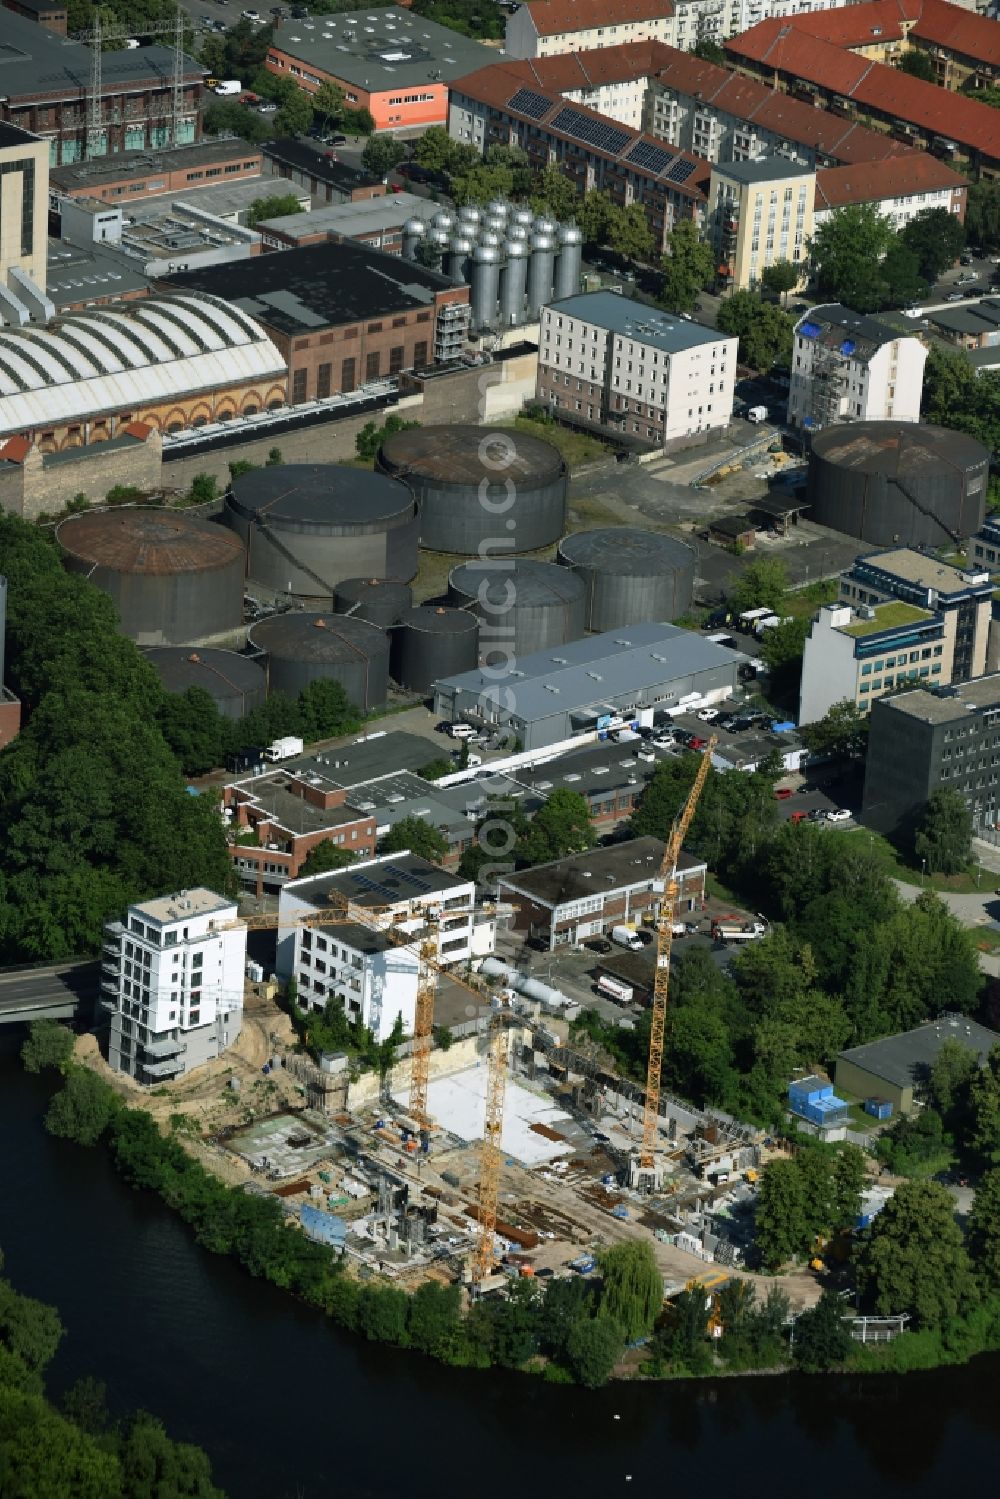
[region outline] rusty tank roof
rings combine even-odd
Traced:
[[[211,571],[231,566],[243,553],[243,542],[232,531],[197,517],[151,507],[108,509],[75,515],[59,524],[56,534],[62,550],[79,561],[123,573],[153,575]]]

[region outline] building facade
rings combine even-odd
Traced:
[[[181,1075],[222,1054],[237,1038],[241,1030],[246,956],[246,927],[238,922],[236,904],[206,889],[197,888],[130,906],[124,919],[106,925],[101,986],[104,1006],[111,1011],[109,1059],[111,1067],[148,1086]]]
[[[695,323],[605,291],[565,298],[542,309],[536,397],[571,424],[625,438],[637,444],[671,450],[708,437],[728,425],[732,417],[737,340]]]
[[[787,418],[791,426],[808,431],[849,421],[878,420],[919,421],[924,369],[928,351],[921,339],[899,335],[899,329],[835,303],[811,307],[795,324]]]
[[[933,684],[950,681],[951,653],[946,642],[944,620],[936,612],[897,601],[861,606],[856,612],[848,603],[825,604],[814,619],[804,646],[798,723],[809,724],[821,720],[834,705],[847,700],[866,713],[878,697],[913,679]]]
[[[912,1113],[919,1100],[927,1095],[927,1085],[935,1062],[946,1042],[952,1041],[973,1053],[980,1067],[985,1066],[990,1052],[1000,1041],[1000,1035],[981,1026],[965,1015],[942,1012],[935,1020],[905,1032],[843,1051],[839,1054],[836,1065],[836,1083],[839,1088],[861,1098],[877,1097],[892,1104],[894,1115]]]
[[[673,41],[673,0],[527,0],[517,6],[508,17],[505,30],[505,50],[508,56],[518,59],[544,58],[648,40]]]
[[[48,149],[43,141],[21,129],[0,124],[0,288],[10,285],[12,270],[29,278],[36,287],[44,292],[46,281],[48,190]]]
[[[229,830],[229,855],[242,886],[260,898],[298,876],[311,851],[323,843],[330,843],[361,858],[374,855],[377,836],[375,818],[349,804],[346,790],[315,783],[317,777],[283,770],[268,773],[224,787],[223,802]]]
[[[323,1011],[330,1002],[338,1004],[349,1022],[357,1022],[369,1029],[378,1043],[386,1041],[399,1021],[405,1035],[412,1035],[414,1029],[419,966],[418,948],[401,944],[362,925],[345,921],[325,926],[301,926],[294,931],[291,976],[296,984],[298,1006],[306,1011]]]
[[[741,161],[712,167],[710,195],[710,231],[715,249],[719,279],[730,291],[758,287],[765,269],[781,260],[801,268],[800,286],[805,281],[809,242],[813,231],[814,172],[784,158],[773,157],[758,161]]]
[[[207,138],[188,145],[153,150],[126,151],[52,168],[49,175],[51,205],[54,209],[62,197],[89,197],[112,203],[139,200],[261,177],[263,157],[260,148],[240,140]],[[262,183],[260,196],[266,196],[269,188]]]
[[[982,675],[987,670],[987,655],[992,616],[993,586],[987,569],[960,569],[938,562],[934,557],[907,547],[859,556],[852,567],[840,576],[840,598],[854,607],[877,605],[894,599],[937,612],[944,625],[944,680],[959,682]]]

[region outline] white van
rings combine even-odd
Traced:
[[[463,722],[456,722],[449,725],[448,732],[453,739],[459,740],[470,739],[476,734],[476,730],[470,724]]]
[[[213,90],[217,96],[223,97],[239,95],[243,92],[243,87],[241,81],[237,79],[221,80],[216,84]]]

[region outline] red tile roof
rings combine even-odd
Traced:
[[[673,13],[672,0],[529,0],[525,7],[528,11],[539,35],[554,35],[569,32],[670,17]]]
[[[862,2],[824,11],[791,16],[786,19],[788,24],[845,49],[902,39],[920,12],[922,0],[860,0]]]
[[[500,65],[525,69],[524,86],[537,86],[544,91],[563,93],[619,82],[626,82],[649,77],[670,60],[675,50],[656,40],[644,40],[596,49],[537,58]]]
[[[18,464],[23,463],[32,446],[31,438],[23,435],[18,435],[8,438],[0,447],[0,461],[7,461]]]
[[[941,0],[923,0],[921,14],[912,29],[912,35],[922,41],[942,47],[965,58],[1000,67],[1000,23]]]
[[[839,208],[849,204],[874,203],[889,199],[940,190],[965,190],[968,180],[926,152],[907,151],[904,156],[887,160],[818,169],[816,176],[816,210]]]

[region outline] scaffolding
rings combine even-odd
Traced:
[[[91,49],[91,67],[86,113],[86,136],[85,159],[90,160],[108,154],[103,93],[103,48],[108,43],[130,40],[134,26],[103,26],[100,10],[95,10],[92,27],[88,32],[75,34],[74,39],[84,43]],[[142,24],[143,35],[170,37],[173,43],[173,60],[171,74],[171,89],[169,143],[174,146],[180,145],[184,118],[184,43],[185,13],[178,5],[174,20]]]

